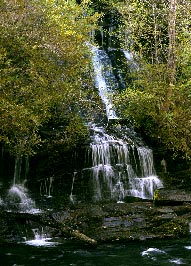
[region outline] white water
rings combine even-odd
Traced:
[[[53,186],[54,176],[49,176],[51,177],[45,178],[43,179],[40,184],[40,195],[43,196],[48,197],[46,198],[51,198],[52,196],[53,190]]]
[[[8,191],[6,201],[7,206],[8,210],[13,211],[25,212],[36,213],[40,212],[39,209],[36,209],[35,204],[35,202],[29,197],[28,192],[26,188],[23,184],[14,184]]]
[[[157,253],[160,254],[166,254],[166,252],[157,248],[148,248],[147,250],[142,252],[142,256],[150,256],[148,255],[156,253],[157,255]]]
[[[127,60],[127,62],[131,65],[131,69],[138,70],[139,70],[139,68],[138,64],[134,62],[133,54],[126,50],[123,50],[124,55]]]
[[[152,199],[155,189],[164,186],[160,180],[156,175],[153,160],[152,150],[146,147],[138,145],[135,141],[131,140],[128,135],[123,135],[122,139],[106,133],[105,127],[99,127],[95,125],[91,125],[91,129],[93,132],[91,147],[92,155],[92,170],[94,193],[94,200],[101,200],[110,198],[121,202],[127,196],[139,197],[145,199]],[[117,120],[118,118],[116,114],[114,105],[113,104],[113,92],[118,88],[118,84],[112,70],[112,65],[106,51],[93,47],[92,49],[93,57],[92,57],[95,75],[95,84],[98,89],[101,99],[105,105],[106,113],[108,120]],[[123,51],[127,61],[131,62],[134,69],[135,67],[132,54],[127,51]],[[123,140],[123,139],[130,140],[129,142]]]
[[[22,166],[22,156],[18,155],[15,157],[15,164],[14,173],[14,177],[13,184],[20,183],[21,170]]]
[[[123,51],[125,56],[128,61],[133,61],[133,55],[129,52],[125,50]]]
[[[51,239],[50,237],[46,237],[48,236],[43,232],[43,228],[41,232],[40,232],[39,228],[35,228],[37,229],[33,229],[34,234],[34,238],[33,240],[29,240],[25,241],[26,246],[27,245],[36,246],[46,246],[46,247],[58,245],[59,244],[58,242],[54,242],[50,241]]]
[[[112,67],[110,60],[104,50],[101,50],[96,47],[93,47],[92,50],[93,55],[92,57],[95,75],[95,85],[97,88],[99,92],[99,94],[102,100],[105,105],[107,118],[110,119],[117,119],[117,116],[114,109],[112,100],[114,91],[118,86],[117,82],[116,82],[113,74]]]
[[[73,191],[75,179],[77,172],[74,172],[73,176],[71,189],[70,196],[70,201],[73,205],[75,202],[75,196],[73,195]]]
[[[97,127],[92,125],[92,129],[94,132],[91,145],[92,155],[92,172],[94,191],[94,200],[96,201],[106,199],[114,199],[120,202],[127,196],[133,196],[145,199],[152,199],[155,189],[164,186],[155,173],[153,161],[152,150],[145,147],[137,147],[111,135],[108,135],[102,127]]]
[[[0,206],[4,204],[3,200],[0,198]]]
[[[182,258],[178,258],[174,257],[174,253],[172,257],[169,253],[169,251],[171,248],[166,250],[166,251],[156,248],[148,248],[148,249],[144,251],[141,253],[142,257],[148,257],[146,258],[154,262],[153,266],[154,264],[155,266],[155,262],[160,261],[161,263],[161,265],[187,265]],[[166,262],[165,263],[165,264],[162,263]]]
[[[28,192],[27,188],[25,186],[26,180],[29,170],[29,159],[28,157],[24,157],[18,154],[15,158],[15,162],[13,179],[13,183],[11,187],[9,188],[5,197],[3,200],[0,200],[0,205],[4,206],[9,211],[25,212],[32,213],[38,213],[41,211],[40,210],[36,208],[34,200],[31,199]],[[21,183],[21,179],[23,179],[22,181]]]

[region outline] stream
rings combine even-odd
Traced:
[[[161,266],[165,265],[169,266],[172,265],[184,265],[188,266],[191,265],[191,239],[183,240],[157,241],[151,241],[140,243],[118,244],[117,245],[107,244],[101,245],[96,248],[88,248],[85,246],[77,244],[69,241],[64,243],[62,242],[52,242],[44,244],[40,240],[35,243],[20,243],[1,246],[0,250],[1,266],[32,266],[36,265],[57,266],[106,266],[124,266],[143,265],[141,266],[157,265]]]

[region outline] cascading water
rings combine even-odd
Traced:
[[[51,239],[52,238],[48,237],[46,231],[45,233],[43,228],[39,229],[40,228],[35,228],[32,230],[34,235],[34,239],[30,240],[26,240],[25,244],[27,245],[36,246],[53,246],[58,245],[58,242],[54,242],[50,241]]]
[[[117,82],[116,81],[112,72],[112,67],[109,59],[106,55],[104,50],[101,50],[95,47],[92,48],[93,58],[93,62],[95,73],[95,84],[98,89],[101,98],[106,108],[106,114],[109,120],[110,119],[117,119],[117,117],[115,111],[113,107],[112,99],[112,95],[114,91],[118,86]]]
[[[122,126],[114,127],[118,134],[118,135],[122,135],[122,138],[117,137],[113,134],[108,134],[103,126],[89,125],[93,133],[92,136],[91,150],[92,154],[92,168],[91,168],[93,180],[93,198],[96,202],[98,200],[113,199],[121,202],[126,196],[133,196],[145,199],[151,199],[155,189],[163,186],[162,183],[156,175],[153,160],[152,150],[144,146],[136,136],[135,132],[128,128],[128,130],[133,139],[122,132],[127,131],[127,127],[125,130]],[[105,105],[106,113],[108,120],[119,121],[112,102],[112,95],[117,87],[118,89],[118,84],[112,71],[112,65],[106,52],[93,46],[92,50],[93,56],[93,64],[95,72],[95,84],[102,100]],[[126,58],[132,61],[132,57],[128,57],[126,52]]]
[[[91,169],[92,173],[94,190],[93,197],[95,201],[113,199],[121,202],[125,197],[130,196],[139,197],[145,199],[152,199],[155,188],[162,187],[162,183],[156,175],[153,162],[152,150],[145,147],[137,147],[135,143],[122,140],[106,133],[103,127],[92,126],[93,132],[91,147],[92,155],[92,161],[93,165]]]
[[[34,212],[35,204],[33,200],[28,196],[27,189],[23,186],[25,185],[13,185],[8,191],[8,193],[6,199],[6,204],[8,209],[21,212]]]
[[[130,65],[131,67],[131,69],[138,70],[139,69],[139,65],[138,67],[137,62],[136,64],[133,58],[133,55],[128,51],[127,50],[123,50],[124,55],[127,61]]]
[[[23,160],[22,156],[16,156],[15,161],[14,172],[13,177],[13,181],[11,185],[8,190],[4,199],[0,201],[0,205],[4,206],[8,211],[25,212],[35,213],[39,212],[39,209],[36,209],[34,200],[31,199],[28,193],[28,189],[25,186],[26,179],[29,169],[29,164],[28,157],[24,158],[26,160]],[[25,179],[21,180],[23,176],[24,178]]]
[[[53,183],[54,177],[52,176],[47,178],[46,178],[41,181],[40,186],[40,195],[42,196],[46,196],[44,197],[50,198],[52,197],[53,187]]]

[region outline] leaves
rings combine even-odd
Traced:
[[[176,55],[176,60],[173,61],[173,67],[169,67],[169,54],[171,55],[168,48],[173,40],[169,40],[168,28],[170,9],[170,1],[156,1],[146,0],[142,1],[138,0],[130,1],[126,0],[125,5],[119,1],[116,6],[121,13],[124,19],[124,26],[122,26],[122,31],[123,47],[129,49],[137,55],[139,59],[139,71],[135,73],[136,77],[126,90],[116,96],[117,105],[123,118],[130,118],[134,125],[139,128],[148,136],[153,139],[158,140],[158,143],[165,145],[166,149],[172,150],[175,156],[178,155],[191,159],[191,113],[190,109],[191,103],[190,99],[191,87],[191,71],[190,73],[191,62],[190,23],[191,5],[190,1],[177,1],[176,18],[176,27],[173,27],[174,32],[173,41],[173,56]],[[173,79],[171,78],[173,73]]]
[[[98,16],[94,16],[88,13],[88,1],[83,1],[81,5],[77,5],[76,1],[32,0],[34,1],[10,0],[1,0],[0,7],[0,28],[1,32],[0,43],[1,86],[0,91],[0,141],[7,145],[10,151],[14,154],[33,154],[42,142],[40,131],[43,127],[55,121],[64,122],[64,117],[70,115],[71,120],[77,115],[79,123],[83,124],[83,120],[80,116],[81,105],[88,109],[90,104],[91,97],[88,88],[92,86],[88,71],[91,65],[91,61],[89,55],[88,47],[85,43],[89,40],[89,33],[95,26]],[[75,126],[72,134],[79,136],[79,128],[75,130]],[[79,138],[74,136],[74,141],[78,142]],[[87,100],[88,103],[84,105]]]

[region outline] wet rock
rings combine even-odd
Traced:
[[[107,203],[79,205],[72,208],[68,208],[64,210],[37,214],[4,212],[0,213],[2,228],[0,231],[2,238],[9,234],[13,231],[9,224],[17,223],[24,226],[29,225],[34,222],[40,226],[44,225],[54,229],[59,237],[73,237],[76,239],[87,242],[95,241],[99,243],[108,242],[108,243],[113,242],[120,243],[118,242],[140,241],[154,239],[177,238],[189,236],[191,227],[191,204],[187,203],[176,206],[156,206],[150,202],[134,202],[132,203]],[[3,230],[3,224],[5,224],[4,230]]]
[[[154,235],[158,235],[158,238],[164,239],[167,238],[175,238],[184,237],[188,236],[189,232],[189,228],[187,224],[187,223],[183,222],[185,221],[176,220],[173,219],[169,221],[161,224],[162,225],[157,226],[152,228],[152,232]]]
[[[128,203],[137,202],[148,202],[148,200],[147,199],[143,199],[138,197],[131,196],[127,196],[124,198],[124,202]]]
[[[63,222],[67,220],[71,219],[71,215],[69,211],[67,210],[68,211],[63,211],[55,213],[52,213],[51,216],[56,222]]]
[[[185,203],[183,202],[191,203],[191,191],[187,191],[182,189],[174,189],[172,190],[163,188],[161,189],[157,189],[154,194],[154,201],[155,205],[179,205]]]
[[[95,239],[99,242],[126,242],[138,240],[140,241],[150,239],[158,239],[171,238],[184,237],[189,235],[189,225],[191,222],[191,210],[189,206],[162,206],[159,208],[148,202],[136,203],[121,203],[123,204],[111,203],[105,204],[101,206],[101,215],[102,219],[99,220],[99,223],[91,224],[87,221],[85,228],[82,223],[80,230],[91,237]]]

